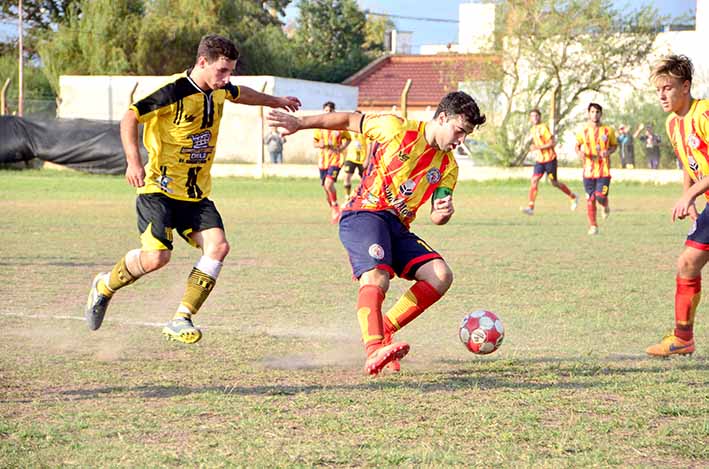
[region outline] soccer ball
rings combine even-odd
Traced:
[[[484,310],[478,310],[466,315],[461,322],[459,330],[459,338],[469,351],[473,353],[482,355],[489,354],[497,350],[502,343],[504,338],[504,328],[502,322],[494,313]]]

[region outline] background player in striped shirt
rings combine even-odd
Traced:
[[[393,341],[393,335],[441,298],[450,287],[453,277],[449,266],[437,252],[408,229],[420,206],[431,200],[430,219],[437,225],[447,224],[454,212],[452,194],[457,181],[458,166],[452,152],[471,131],[486,122],[475,101],[464,92],[454,92],[445,96],[440,103],[433,118],[427,122],[406,119],[390,114],[331,113],[299,118],[285,113],[273,111],[269,114],[270,123],[285,128],[288,134],[306,128],[328,128],[358,132],[380,145],[365,170],[364,179],[344,209],[340,223],[340,238],[348,254],[354,277],[359,280],[357,312],[366,353],[365,371],[374,376],[390,363],[392,369],[398,370],[398,361],[410,350],[407,343]],[[395,275],[416,282],[382,318],[382,306],[391,278]]]
[[[588,115],[588,122],[585,128],[576,135],[576,151],[583,164],[583,179],[587,200],[587,214],[590,226],[588,232],[589,236],[598,234],[596,201],[603,207],[602,215],[605,220],[610,215],[609,196],[609,189],[611,180],[610,169],[610,156],[617,148],[617,140],[613,129],[601,124],[602,112],[602,106],[596,103],[590,103],[587,109]]]
[[[345,160],[343,168],[344,172],[344,182],[345,196],[349,199],[352,188],[352,177],[356,170],[360,178],[363,176],[364,164],[368,154],[369,146],[367,140],[362,134],[355,132],[348,132],[351,140],[347,147]]]
[[[247,87],[231,85],[230,78],[238,58],[238,51],[231,41],[221,36],[207,35],[200,40],[195,65],[185,72],[172,76],[165,85],[131,105],[120,124],[122,142],[127,161],[126,178],[130,185],[137,188],[137,211],[141,248],[129,251],[109,272],[96,274],[87,301],[85,316],[90,330],[96,330],[101,326],[109,301],[117,290],[131,284],[144,275],[161,268],[169,262],[173,245],[173,230],[194,247],[201,249],[202,254],[189,275],[183,297],[172,320],[161,330],[168,338],[187,343],[197,342],[203,334],[192,324],[192,319],[212,290],[230,248],[226,238],[221,217],[214,204],[208,197],[211,190],[211,170],[224,102],[284,108],[290,110],[299,109],[300,101],[293,97],[276,97],[261,93]],[[143,168],[139,152],[138,123],[145,123],[143,143],[148,151],[148,163]]]
[[[693,66],[689,58],[681,55],[670,55],[656,64],[651,75],[662,109],[669,114],[666,121],[666,129],[671,143],[684,169],[683,193],[672,209],[672,221],[689,217],[693,222],[685,243],[685,247],[677,262],[675,298],[675,327],[673,333],[663,338],[661,342],[648,348],[646,352],[653,356],[685,355],[694,353],[695,348],[693,329],[696,310],[701,298],[701,271],[709,259],[709,212],[705,207],[699,215],[694,201],[703,194],[709,201],[709,132],[709,100],[693,99],[691,93]]]
[[[320,150],[318,164],[320,175],[321,184],[325,193],[328,205],[331,210],[331,221],[333,224],[338,222],[340,217],[340,207],[337,201],[337,196],[335,184],[339,173],[343,164],[343,151],[347,147],[350,140],[349,133],[341,130],[320,129],[316,129],[314,133],[313,142],[314,146]],[[323,112],[330,113],[335,111],[335,103],[328,101],[323,104]]]
[[[530,138],[531,142],[529,150],[536,155],[536,160],[531,181],[528,206],[522,209],[522,212],[528,215],[534,215],[535,201],[537,196],[539,180],[546,174],[551,184],[568,196],[571,200],[571,210],[575,210],[577,206],[577,198],[576,194],[572,193],[566,185],[558,181],[557,174],[557,170],[558,162],[555,150],[555,139],[551,132],[546,124],[541,122],[541,112],[537,109],[533,109],[530,113],[530,121],[533,126],[530,131]]]

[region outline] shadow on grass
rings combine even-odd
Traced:
[[[650,374],[694,371],[709,372],[709,361],[705,359],[683,359],[673,361],[670,368],[656,365],[641,366],[650,360],[629,356],[620,359],[638,361],[638,366],[615,366],[616,360],[586,362],[571,358],[538,358],[476,362],[461,366],[460,361],[442,360],[450,367],[436,372],[406,371],[398,375],[386,375],[364,382],[339,382],[335,381],[300,385],[241,385],[199,386],[165,385],[115,386],[86,389],[61,389],[43,393],[42,397],[54,401],[58,399],[69,401],[113,398],[118,399],[135,396],[145,399],[166,399],[183,396],[203,394],[245,396],[289,396],[293,395],[336,392],[359,392],[410,389],[415,392],[455,391],[463,389],[500,390],[602,389],[612,384],[617,385],[620,378],[625,377],[622,382],[630,384],[637,383],[638,374]],[[0,402],[32,402],[24,399],[4,399]],[[352,373],[339,374],[345,380],[352,380]],[[689,385],[706,386],[706,383],[690,383]]]

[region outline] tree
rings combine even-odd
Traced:
[[[297,22],[297,29],[295,35],[296,63],[296,75],[300,78],[331,82],[340,82],[367,64],[370,60],[363,49],[365,41],[366,19],[364,12],[360,10],[355,0],[301,0],[299,4],[300,12]]]
[[[650,52],[661,20],[654,9],[647,7],[621,14],[614,11],[610,0],[510,0],[500,5],[501,16],[499,47],[500,61],[491,61],[485,73],[492,78],[489,91],[494,98],[487,103],[488,117],[493,126],[492,135],[493,146],[505,165],[520,165],[526,157],[527,114],[531,108],[550,109],[553,102],[556,111],[553,117],[553,124],[557,135],[573,122],[572,112],[586,92],[610,92],[617,86],[630,81],[638,66],[645,62]]]
[[[373,59],[387,53],[385,49],[385,35],[387,31],[395,29],[395,24],[389,17],[378,15],[367,14],[366,20],[365,37],[365,42],[363,43],[363,47],[371,59]]]

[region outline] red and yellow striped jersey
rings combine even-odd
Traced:
[[[540,147],[549,143],[553,137],[548,126],[543,122],[532,127],[530,132],[534,145]],[[557,158],[553,145],[552,147],[535,151],[537,163],[544,163],[552,161]]]
[[[346,161],[350,161],[359,164],[363,164],[367,155],[367,141],[363,134],[352,132],[348,132],[350,136],[351,140],[346,150]]]
[[[452,153],[434,149],[424,140],[426,122],[405,119],[389,114],[364,115],[362,122],[362,133],[367,139],[380,143],[365,171],[364,177],[355,195],[347,205],[344,210],[368,210],[375,211],[388,210],[396,214],[407,228],[415,218],[418,208],[430,199],[436,188],[446,188],[452,191],[457,183],[458,165]]]
[[[139,122],[144,124],[143,139],[149,158],[146,168],[145,185],[137,190],[138,193],[162,193],[177,200],[197,201],[209,196],[211,189],[211,168],[225,101],[237,102],[240,93],[239,88],[229,83],[223,88],[207,92],[200,89],[188,75],[189,71],[171,76],[167,83],[154,92],[132,104],[130,108],[136,115]]]
[[[700,100],[694,99],[688,112],[684,117],[680,117],[673,113],[669,115],[666,121],[666,129],[671,143],[677,156],[683,164],[684,169],[695,182],[709,175],[709,100]],[[709,190],[705,194],[705,198],[709,201]]]
[[[340,148],[345,140],[351,140],[348,131],[320,129],[315,129],[314,138],[314,143],[324,143],[325,147],[319,149],[319,154],[318,165],[319,169],[327,169],[332,166],[341,167],[344,162],[342,153],[336,149]]]
[[[617,142],[614,130],[607,126],[603,125],[595,127],[589,125],[576,135],[576,140],[585,156],[584,163],[583,178],[593,178],[610,177],[610,156],[606,157],[601,157],[599,153],[612,147],[617,146]]]

